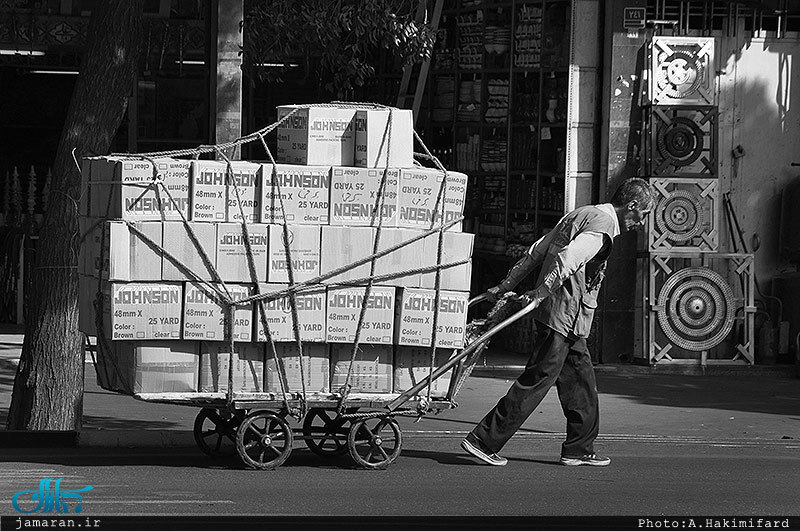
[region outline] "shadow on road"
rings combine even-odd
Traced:
[[[793,415],[792,419],[797,420],[796,414],[800,409],[800,380],[791,378],[771,379],[747,377],[738,377],[663,375],[641,375],[635,374],[625,375],[597,374],[598,390],[601,395],[617,395],[644,404],[686,408],[702,408],[783,415]]]

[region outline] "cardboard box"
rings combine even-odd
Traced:
[[[179,341],[148,341],[144,342],[132,341],[121,341],[114,343],[112,352],[99,351],[97,361],[97,372],[98,384],[105,389],[126,393],[144,394],[151,393],[174,393],[197,392],[199,360],[196,343]]]
[[[221,279],[226,282],[255,282],[267,280],[267,262],[269,246],[268,224],[256,224],[248,225],[248,236],[256,275],[256,279],[251,278],[248,257],[241,223],[222,223],[216,224],[216,267]]]
[[[184,287],[183,334],[183,339],[218,341],[225,341],[225,307],[219,303],[215,294],[207,287],[200,283],[187,282]],[[234,320],[232,332],[234,341],[248,342],[253,340],[253,304],[241,308],[237,307],[234,314]],[[237,301],[252,295],[252,286],[237,284],[226,284],[232,300]],[[222,290],[222,284],[216,284],[217,289]]]
[[[297,293],[295,297],[299,326],[300,339],[304,342],[311,342],[324,343],[326,339],[326,293],[324,287],[314,291]],[[265,317],[270,330],[271,339],[275,342],[290,342],[295,341],[293,323],[289,296],[264,302]],[[256,326],[256,341],[263,342],[267,341],[257,303],[255,316]],[[287,288],[289,284],[259,284],[260,294],[273,293]]]
[[[262,168],[263,184],[261,221],[265,223],[278,223],[305,224],[321,225],[329,222],[330,166],[304,166],[280,164],[276,165],[264,164]]]
[[[458,262],[464,260],[471,259],[474,242],[474,234],[445,231],[442,251],[441,264]],[[440,289],[460,291],[468,291],[471,286],[471,273],[472,269],[471,261],[462,265],[441,270],[440,283]],[[438,232],[423,239],[424,243],[421,266],[426,267],[436,265],[438,248]],[[421,274],[420,287],[430,289],[435,289],[435,272]]]
[[[327,308],[326,341],[332,343],[354,343],[355,335],[362,304],[366,304],[366,310],[360,333],[359,342],[366,344],[380,344],[391,345],[393,337],[395,297],[395,287],[373,286],[368,299],[364,301],[365,287],[352,287],[330,286],[327,293]]]
[[[354,129],[355,109],[335,106],[320,106],[308,107],[300,105],[277,106],[277,116],[279,121],[292,114],[278,126],[277,137],[277,160],[282,163],[308,165],[329,165],[352,166],[354,158]]]
[[[431,345],[433,334],[433,328],[435,299],[436,291],[425,289],[403,288],[398,296],[395,330],[395,344],[406,346],[420,346],[427,347]],[[437,334],[436,347],[463,348],[465,331],[467,319],[467,304],[470,293],[441,290],[439,304],[436,309],[437,317]]]
[[[372,219],[384,171],[380,169],[341,167],[331,167],[330,194],[330,224],[338,226],[377,226],[380,221],[382,227],[392,227],[396,225],[397,219],[397,205],[399,170],[395,169],[388,170],[384,188],[384,203],[381,209],[381,220],[376,216]]]
[[[182,298],[183,292],[181,283],[110,283],[104,282],[102,286],[104,332],[107,339],[120,340],[181,339]],[[91,299],[87,298],[84,303],[91,304],[97,293],[97,287],[92,288],[91,279],[86,284],[91,290]]]
[[[330,392],[329,346],[324,344],[303,344],[303,373],[306,393],[326,393]],[[297,346],[295,343],[276,343],[275,345],[278,362],[284,371],[286,387],[282,388],[286,392],[303,392],[303,383],[300,378],[301,370]],[[282,389],[279,379],[280,375],[272,353],[267,345],[266,349],[266,392],[281,393]]]
[[[160,281],[162,273],[162,255],[160,250],[155,249],[141,236],[130,228],[124,221],[104,221],[99,218],[80,218],[81,233],[86,235],[81,248],[80,273],[113,281]],[[162,223],[158,221],[134,222],[135,228],[157,245],[162,247]]]
[[[355,120],[355,145],[354,166],[369,168],[409,168],[414,166],[413,151],[414,142],[413,129],[413,115],[410,109],[365,109],[356,111]],[[388,122],[391,111],[391,123]]]
[[[320,252],[321,240],[320,227],[314,226],[295,225],[288,227],[289,246],[293,276],[295,282],[305,281],[319,276],[321,260]],[[270,225],[268,229],[269,241],[269,256],[267,266],[267,280],[271,283],[289,283],[288,266],[282,225]]]
[[[166,245],[165,249],[178,263],[174,263],[165,253],[162,263],[162,279],[169,281],[191,281],[196,280],[185,271],[184,267],[193,272],[202,280],[213,280],[211,271],[205,263],[200,252],[191,237],[186,225],[182,222],[163,222],[163,241]],[[213,266],[217,267],[214,263],[216,255],[216,238],[217,230],[214,224],[189,222],[189,226],[196,237],[200,247]]]
[[[208,342],[202,341],[200,345],[200,364],[198,388],[200,392],[227,392],[228,388],[231,359],[229,344],[222,342]],[[235,354],[233,365],[233,391],[246,393],[263,392],[264,374],[264,348],[262,344],[248,343],[239,343],[235,345]]]
[[[259,223],[261,215],[262,187],[261,164],[244,161],[231,161],[231,175],[229,180],[228,173],[228,163],[224,161],[194,160],[191,167],[192,185],[192,221],[232,221],[241,222],[243,212],[245,221],[252,223]],[[240,211],[239,201],[242,207]]]
[[[426,230],[442,224],[441,213],[435,211],[436,202],[444,179],[444,173],[438,170],[429,168],[415,168],[400,170],[400,183],[398,199],[398,227],[411,228]],[[458,172],[448,172],[446,190],[444,200],[445,207],[444,224],[449,223],[463,214],[467,182],[467,176]],[[453,231],[460,231],[463,223],[458,223],[448,230]]]
[[[393,347],[388,345],[378,345],[362,344],[353,362],[349,382],[352,392],[381,393],[391,393],[393,388]],[[353,344],[335,344],[331,347],[331,392],[339,392],[346,381],[351,361],[353,348]]]
[[[92,160],[90,166],[90,215],[94,217],[109,218],[119,218],[132,221],[161,220],[180,220],[182,215],[189,216],[189,161],[167,158],[154,159],[157,171],[161,176],[173,199],[173,203],[162,187],[153,185],[153,165],[147,160],[113,157],[104,157]]]
[[[424,241],[420,239],[413,243],[389,253],[376,261],[375,276],[380,276],[418,269],[422,265],[424,249]],[[387,228],[382,230],[379,243],[379,250],[384,250],[409,240],[419,235],[419,231],[410,229]],[[380,281],[380,284],[401,287],[420,287],[420,274],[417,273],[391,280]]]
[[[430,348],[420,347],[399,346],[395,348],[394,392],[401,393],[410,389],[419,383],[426,380],[431,373],[431,355]],[[450,386],[453,371],[450,370],[431,382],[431,397],[441,398],[446,396]],[[446,363],[456,351],[451,349],[437,349],[435,353],[434,366],[434,371]],[[427,386],[418,392],[418,396],[427,396]]]
[[[227,206],[228,200],[227,195],[226,176],[227,166],[225,162],[205,160],[192,160],[191,165],[191,197],[190,220],[197,222],[222,222],[227,221]]]
[[[321,245],[322,252],[320,270],[320,274],[324,275],[344,266],[348,266],[358,260],[363,259],[373,254],[375,235],[376,228],[368,227],[347,227],[323,226]],[[370,273],[370,263],[368,262],[359,266],[352,268],[324,281],[327,284],[343,283],[352,280],[368,277]]]

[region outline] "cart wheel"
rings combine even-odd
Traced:
[[[304,421],[302,431],[306,445],[312,452],[319,456],[328,458],[342,455],[348,452],[347,441],[350,420],[338,418],[328,410],[317,408],[311,408],[307,414]],[[353,413],[356,409],[348,409],[345,413]]]
[[[196,443],[202,452],[212,457],[230,457],[236,453],[236,429],[241,422],[241,418],[226,411],[209,408],[202,408],[195,419],[193,432]]]
[[[236,442],[237,450],[244,463],[253,468],[266,470],[276,468],[286,461],[292,450],[293,436],[291,428],[283,418],[269,411],[257,411],[247,416],[237,431]]]
[[[400,453],[402,444],[402,435],[398,424],[393,418],[369,418],[355,422],[351,427],[348,436],[348,446],[350,454],[359,466],[369,469],[383,469],[396,460]]]

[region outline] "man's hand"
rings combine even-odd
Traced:
[[[534,303],[538,306],[546,297],[542,296],[537,290],[532,290],[524,293],[520,295],[518,300],[524,305],[527,306],[532,303]]]
[[[485,293],[486,300],[492,304],[496,303],[498,299],[500,299],[508,290],[505,289],[500,285],[493,287],[488,289]]]

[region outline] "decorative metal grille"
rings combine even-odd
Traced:
[[[649,274],[649,317],[646,329],[650,363],[754,363],[754,307],[753,254],[738,254],[660,253],[650,255]]]

